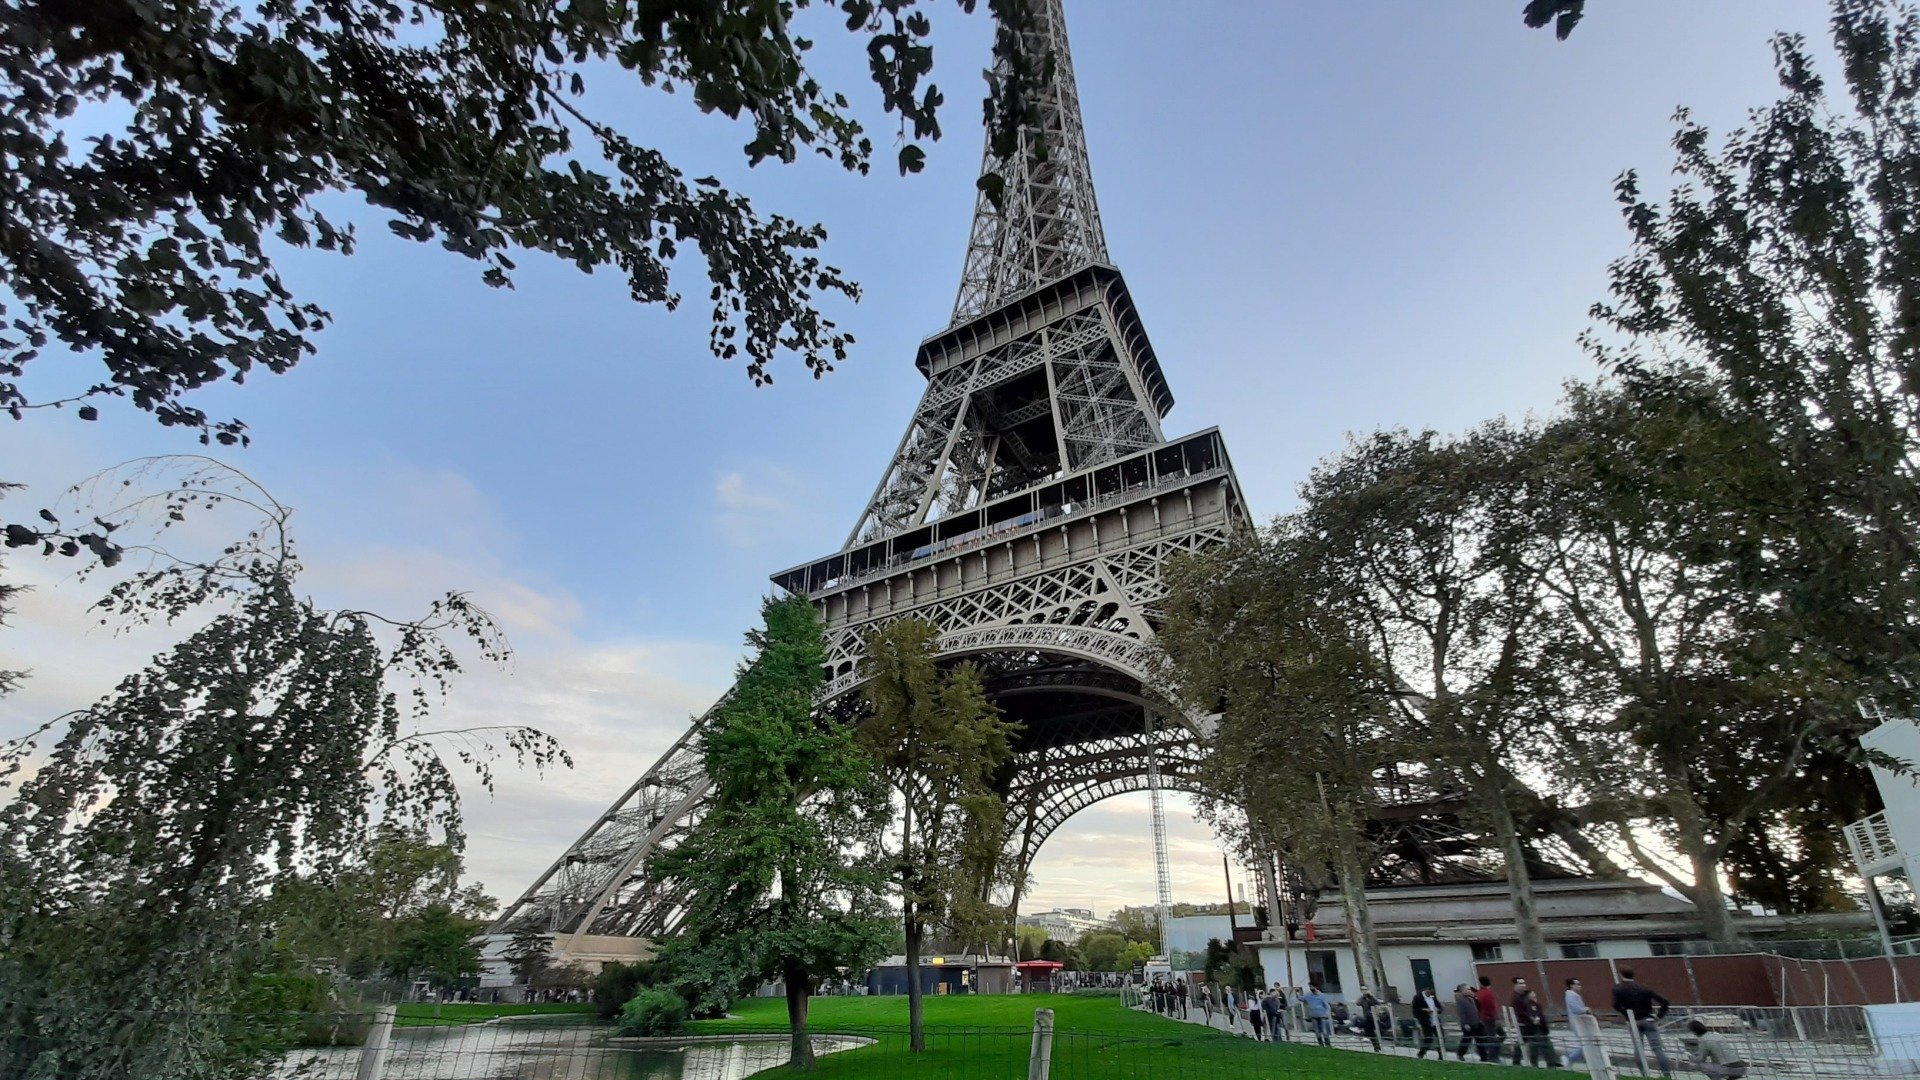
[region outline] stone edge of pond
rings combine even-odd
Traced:
[[[647,1047],[667,1047],[702,1044],[753,1042],[789,1042],[792,1035],[785,1033],[740,1033],[734,1034],[692,1035],[661,1037],[611,1036],[605,1041],[616,1044]],[[828,1038],[852,1042],[862,1047],[873,1045],[879,1040],[854,1034],[835,1032],[811,1032],[808,1037],[815,1039]]]

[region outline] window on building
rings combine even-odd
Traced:
[[[1672,938],[1664,939],[1649,939],[1649,953],[1653,956],[1678,956],[1685,955],[1685,943],[1680,939]]]
[[[1593,941],[1568,941],[1559,943],[1562,959],[1583,959],[1594,958],[1598,957],[1597,943]]]
[[[1305,955],[1309,981],[1319,986],[1322,991],[1329,993],[1338,993],[1342,991],[1337,960],[1337,953],[1333,951],[1308,950]]]
[[[1472,959],[1476,962],[1487,962],[1498,961],[1502,959],[1502,948],[1499,942],[1477,942],[1471,944]]]

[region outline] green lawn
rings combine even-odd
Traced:
[[[973,996],[927,998],[928,1051],[922,1055],[911,1055],[905,1034],[907,1000],[903,997],[814,998],[809,1026],[817,1033],[847,1032],[879,1039],[878,1044],[821,1058],[815,1075],[828,1078],[973,1078],[1009,1080],[1026,1077],[1033,1010],[1045,1006],[1054,1009],[1056,1036],[1052,1080],[1161,1080],[1165,1078],[1224,1080],[1298,1076],[1321,1080],[1460,1080],[1464,1066],[1321,1048],[1297,1043],[1266,1044],[1122,1007],[1117,996]],[[692,1024],[699,1033],[782,1030],[785,1024],[784,1000],[762,998],[737,1003],[734,1018]]]
[[[592,1003],[551,1003],[521,1004],[401,1003],[396,1008],[396,1027],[410,1027],[470,1024],[510,1016],[557,1014],[572,1014],[591,1015],[596,1011]]]

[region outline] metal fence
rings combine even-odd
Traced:
[[[547,1080],[740,1080],[787,1062],[791,1035],[783,1028],[738,1029],[658,1039],[632,1039],[584,1014],[517,1016],[473,1024],[404,1017],[388,1027],[391,1009],[373,1013],[232,1016],[199,1013],[47,1014],[14,1018],[11,1040],[0,1040],[0,1076],[8,1080]],[[906,1027],[835,1027],[812,1032],[814,1051],[822,1057],[849,1055],[833,1062],[832,1076],[934,1080],[1019,1080],[1037,1075],[1049,1080],[1267,1080],[1324,1076],[1325,1059],[1314,1062],[1274,1045],[1224,1038],[1199,1026],[1142,1037],[1065,1030],[1053,1031],[1043,1051],[1032,1028],[927,1026],[924,1053],[911,1053]],[[1048,1061],[1045,1073],[1032,1072],[1037,1050]]]
[[[739,1080],[785,1064],[791,1042],[784,1028],[734,1029],[662,1039],[630,1039],[585,1014],[517,1016],[476,1023],[436,1022],[431,1017],[404,1017],[389,1025],[393,1012],[238,1016],[196,1013],[48,1013],[23,1016],[0,1006],[7,1027],[0,1041],[0,1076],[10,1080],[689,1080]],[[923,1054],[909,1053],[909,1032],[901,1026],[820,1028],[813,1032],[813,1047],[835,1077],[948,1080],[1263,1080],[1403,1072],[1407,1065],[1371,1059],[1412,1056],[1423,1040],[1409,1017],[1385,1010],[1372,1030],[1350,1018],[1330,1035],[1334,1050],[1369,1055],[1343,1061],[1314,1047],[1310,1025],[1290,1015],[1277,1042],[1228,1037],[1200,1023],[1136,1035],[1055,1030],[1043,1050],[1033,1028],[928,1026]],[[1691,1064],[1689,1021],[1698,1021],[1722,1038],[1753,1080],[1827,1080],[1920,1071],[1920,1036],[1875,1038],[1863,1021],[1852,1027],[1836,1021],[1819,1038],[1804,1036],[1783,1009],[1678,1009],[1648,1033],[1615,1021],[1594,1029],[1584,1043],[1586,1066],[1603,1060],[1614,1077],[1703,1074]],[[1496,1039],[1461,1041],[1457,1025],[1443,1024],[1433,1057],[1579,1067],[1571,1031],[1558,1025],[1532,1047],[1517,1037],[1511,1019]],[[1035,1072],[1036,1057],[1046,1058],[1045,1072]],[[1228,1035],[1247,1035],[1244,1021]]]

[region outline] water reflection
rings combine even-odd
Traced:
[[[694,1042],[676,1046],[639,1046],[609,1037],[609,1029],[586,1023],[519,1023],[504,1021],[463,1027],[397,1028],[383,1074],[384,1080],[737,1080],[786,1062],[789,1048],[786,1040]],[[355,1080],[362,1055],[358,1047],[302,1052],[291,1057],[280,1074],[289,1080]],[[862,1045],[857,1039],[815,1036],[816,1054],[832,1053]]]

